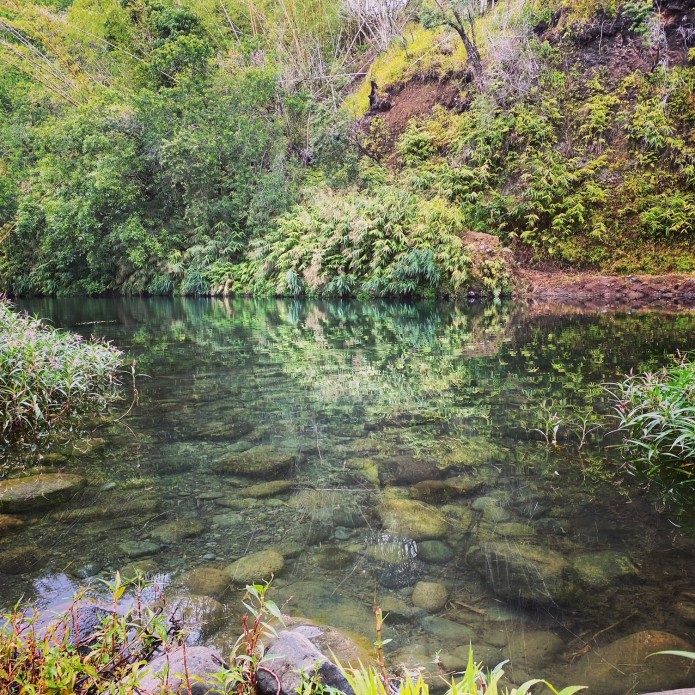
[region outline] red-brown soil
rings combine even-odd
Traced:
[[[643,275],[618,276],[612,275],[601,275],[577,272],[545,272],[521,268],[517,268],[515,272],[517,280],[517,296],[533,298],[535,300],[556,302],[585,308],[606,309],[672,308],[695,309],[695,274]]]

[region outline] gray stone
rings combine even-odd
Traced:
[[[59,610],[56,618],[54,611],[40,616],[34,626],[38,640],[50,635],[52,642],[59,644],[65,640],[65,645],[88,651],[89,646],[98,639],[98,633],[104,621],[114,615],[113,610],[105,605],[100,605],[89,599],[83,598],[72,604],[64,610]]]
[[[8,513],[23,512],[51,507],[65,502],[70,499],[86,485],[86,480],[81,476],[72,474],[55,473],[51,474],[41,474],[20,478],[0,481],[0,513]]]
[[[123,554],[130,558],[136,558],[154,554],[160,552],[160,545],[157,543],[131,540],[119,544],[119,547]]]
[[[354,692],[338,667],[329,661],[311,641],[299,630],[285,631],[280,632],[267,646],[267,652],[274,655],[272,669],[280,683],[279,695],[295,695],[302,682],[302,673],[307,679],[318,678],[324,686],[336,688],[347,695],[354,695]],[[258,685],[261,695],[276,695],[278,688],[276,679],[266,671],[261,670],[258,675]]]
[[[219,692],[219,682],[212,675],[221,671],[223,662],[218,652],[208,647],[196,646],[182,646],[173,648],[166,653],[153,659],[144,670],[144,675],[138,684],[140,690],[151,695],[212,695]],[[190,692],[188,688],[189,679],[191,684]]]
[[[226,567],[225,571],[233,582],[237,584],[251,584],[260,581],[269,580],[275,575],[281,574],[284,568],[284,557],[276,550],[264,550],[243,557]]]
[[[434,582],[424,582],[420,581],[415,585],[412,596],[412,602],[414,606],[422,609],[429,613],[435,613],[441,610],[445,606],[449,593],[447,588],[442,584]]]

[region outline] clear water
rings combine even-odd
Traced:
[[[74,588],[145,558],[163,583],[176,587],[182,574],[198,567],[223,567],[247,553],[278,547],[287,564],[275,583],[276,600],[290,599],[284,610],[373,638],[373,605],[391,606],[388,628],[390,659],[427,664],[439,653],[444,668],[457,667],[470,641],[486,664],[511,657],[510,682],[539,674],[563,684],[586,674],[575,670],[585,653],[642,630],[662,630],[694,643],[695,628],[686,611],[695,601],[695,540],[683,529],[688,517],[660,507],[657,496],[631,475],[613,447],[609,398],[601,385],[625,373],[666,364],[669,354],[694,346],[695,313],[592,314],[546,306],[311,302],[283,300],[45,299],[18,305],[68,329],[109,339],[137,362],[139,405],[118,423],[96,429],[60,457],[7,456],[3,474],[58,468],[86,475],[90,484],[67,506],[22,517],[26,524],[0,537],[0,554],[21,551],[21,572],[0,574],[0,604],[8,608],[22,595],[50,607],[70,596]],[[248,498],[243,489],[262,481],[214,472],[215,461],[259,444],[293,454],[295,463],[288,473],[271,476],[291,481],[290,488],[271,497]],[[390,521],[384,511],[395,500],[416,500],[427,519],[445,524],[437,543],[413,541],[399,510]],[[434,619],[412,608],[411,593],[418,580],[445,584],[450,598]],[[238,632],[238,595],[225,596],[226,618],[202,636],[225,646]],[[510,571],[504,552],[511,557],[539,555],[560,563],[560,587],[530,562]],[[195,535],[162,537],[160,526],[178,521],[194,526]],[[156,543],[143,557],[128,557],[128,541]],[[446,483],[454,477],[464,486],[456,495]],[[517,575],[527,573],[515,601]]]

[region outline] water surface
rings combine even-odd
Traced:
[[[585,674],[575,669],[587,652],[643,630],[661,630],[692,642],[695,593],[695,544],[675,511],[663,508],[655,491],[645,489],[613,447],[610,399],[602,385],[628,372],[665,365],[671,353],[693,346],[695,313],[586,313],[543,306],[317,302],[283,300],[45,299],[19,304],[62,327],[111,340],[136,362],[139,404],[119,422],[79,436],[57,456],[7,457],[4,474],[58,469],[85,474],[90,484],[67,506],[22,517],[26,523],[0,539],[0,554],[32,549],[13,573],[0,574],[0,604],[9,607],[22,595],[51,606],[69,596],[75,587],[142,560],[172,592],[192,591],[185,573],[199,567],[222,567],[247,554],[272,548],[284,555],[285,569],[275,582],[277,601],[292,597],[284,609],[372,638],[374,604],[387,606],[391,661],[421,662],[431,670],[437,653],[443,669],[460,667],[469,643],[489,666],[511,657],[510,680],[518,683],[528,675],[543,675],[562,683]],[[263,481],[219,472],[219,461],[260,446],[293,458],[291,467],[270,477],[291,483],[268,496],[249,496],[248,488]],[[444,584],[449,594],[446,605],[432,616],[412,606],[411,593],[418,580]],[[202,637],[224,645],[238,632],[238,594],[222,597],[228,616],[204,627]]]

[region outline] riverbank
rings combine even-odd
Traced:
[[[695,274],[635,275],[606,275],[583,272],[561,271],[543,271],[521,268],[516,271],[516,284],[515,297],[536,301],[549,302],[595,310],[632,310],[644,308],[659,309],[695,309]]]

